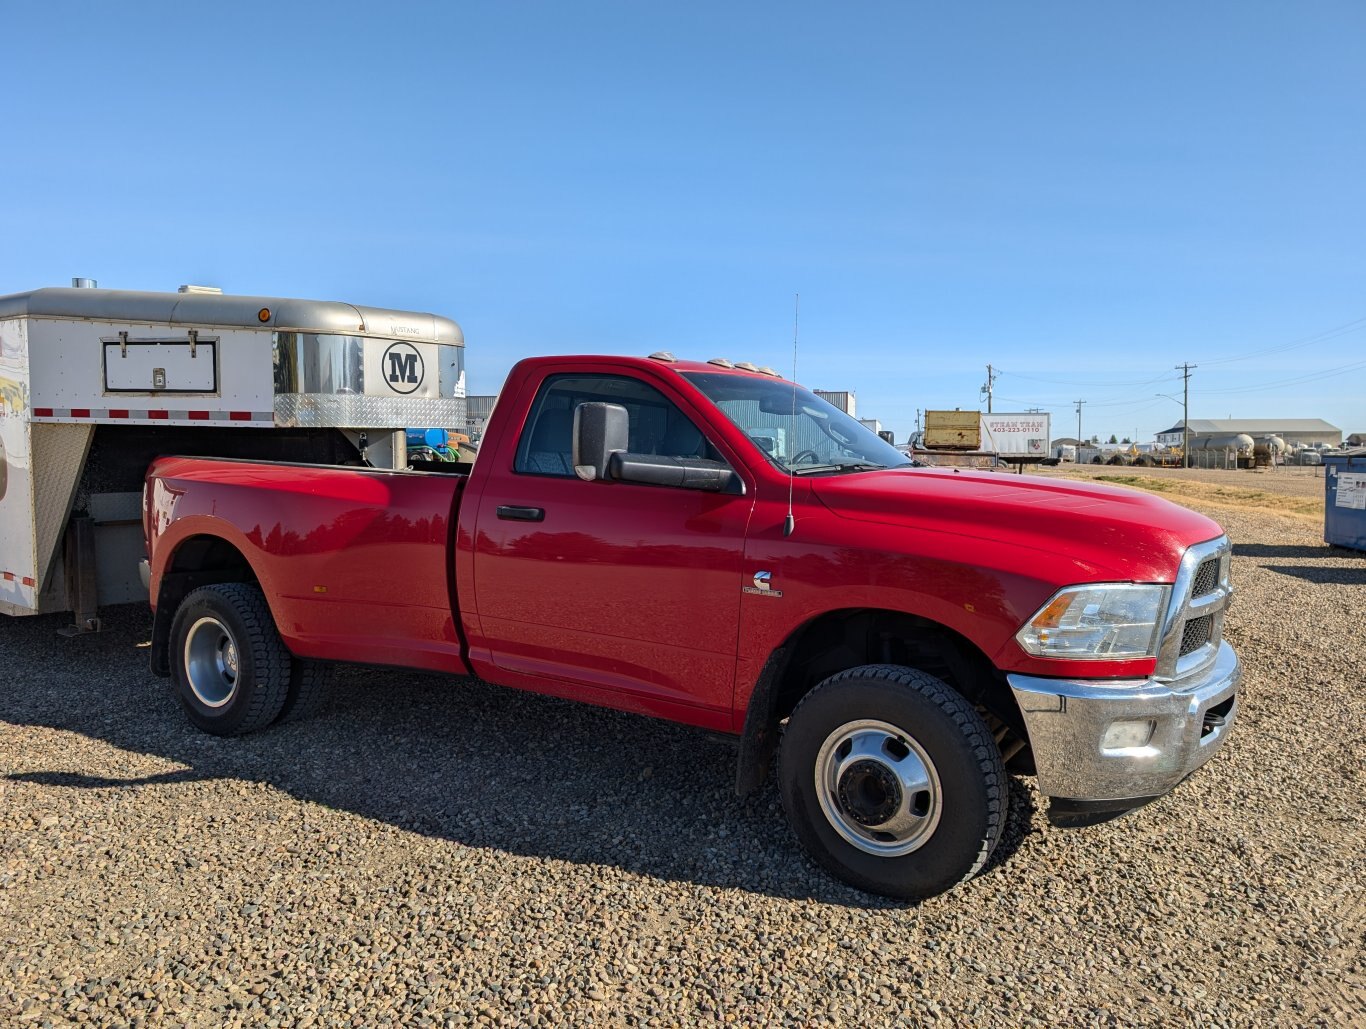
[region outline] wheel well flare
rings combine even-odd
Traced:
[[[801,700],[824,680],[847,669],[870,664],[894,665],[921,670],[940,679],[983,713],[1002,747],[1021,757],[1014,767],[1024,769],[1028,760],[1024,722],[1004,677],[978,647],[962,635],[937,622],[904,612],[864,608],[830,611],[802,625],[770,656],[750,697],[744,725],[737,777],[737,793],[747,794],[762,782],[778,742],[779,724],[791,714]]]
[[[250,564],[238,548],[224,538],[208,535],[195,535],[187,538],[179,543],[170,557],[163,572],[157,597],[149,659],[152,673],[165,677],[170,675],[168,648],[172,621],[177,609],[186,596],[201,586],[226,582],[256,582],[257,578]]]

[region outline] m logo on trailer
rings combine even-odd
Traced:
[[[363,392],[370,397],[387,397],[393,400],[396,396],[414,400],[440,398],[441,357],[438,346],[430,342],[368,338],[363,341]]]
[[[389,387],[396,392],[405,395],[414,392],[421,384],[425,369],[421,354],[411,343],[397,342],[388,347],[384,353],[383,363]]]

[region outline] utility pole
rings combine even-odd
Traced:
[[[1083,441],[1081,436],[1082,426],[1082,405],[1087,401],[1079,399],[1074,402],[1076,406],[1078,423],[1077,438],[1079,448]]]
[[[999,376],[999,372],[994,372],[991,364],[987,364],[987,378],[986,383],[979,391],[987,397],[987,414],[992,413],[993,388],[995,378]]]
[[[1190,468],[1189,455],[1189,428],[1188,405],[1189,380],[1191,371],[1199,366],[1184,363],[1180,366],[1176,366],[1175,370],[1181,371],[1183,375],[1183,468]]]

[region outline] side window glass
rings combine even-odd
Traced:
[[[548,378],[535,399],[516,452],[514,470],[520,473],[572,477],[572,441],[574,409],[583,402],[609,402],[626,407],[630,419],[629,452],[640,454],[721,460],[720,454],[693,422],[664,395],[647,384],[628,377],[564,375]]]
[[[573,409],[566,395],[548,391],[544,386],[520,441],[514,466],[516,471],[544,475],[572,476],[572,437]]]

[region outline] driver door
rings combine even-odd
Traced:
[[[493,664],[508,671],[567,680],[621,694],[622,706],[650,712],[681,704],[708,712],[698,721],[729,720],[735,672],[742,579],[741,560],[753,494],[733,495],[623,482],[580,481],[571,465],[573,412],[579,403],[603,401],[625,405],[630,417],[630,452],[721,458],[721,453],[679,404],[655,387],[631,376],[573,373],[549,376],[540,386],[512,458],[512,474],[493,475],[479,502],[474,572],[480,622]]]

